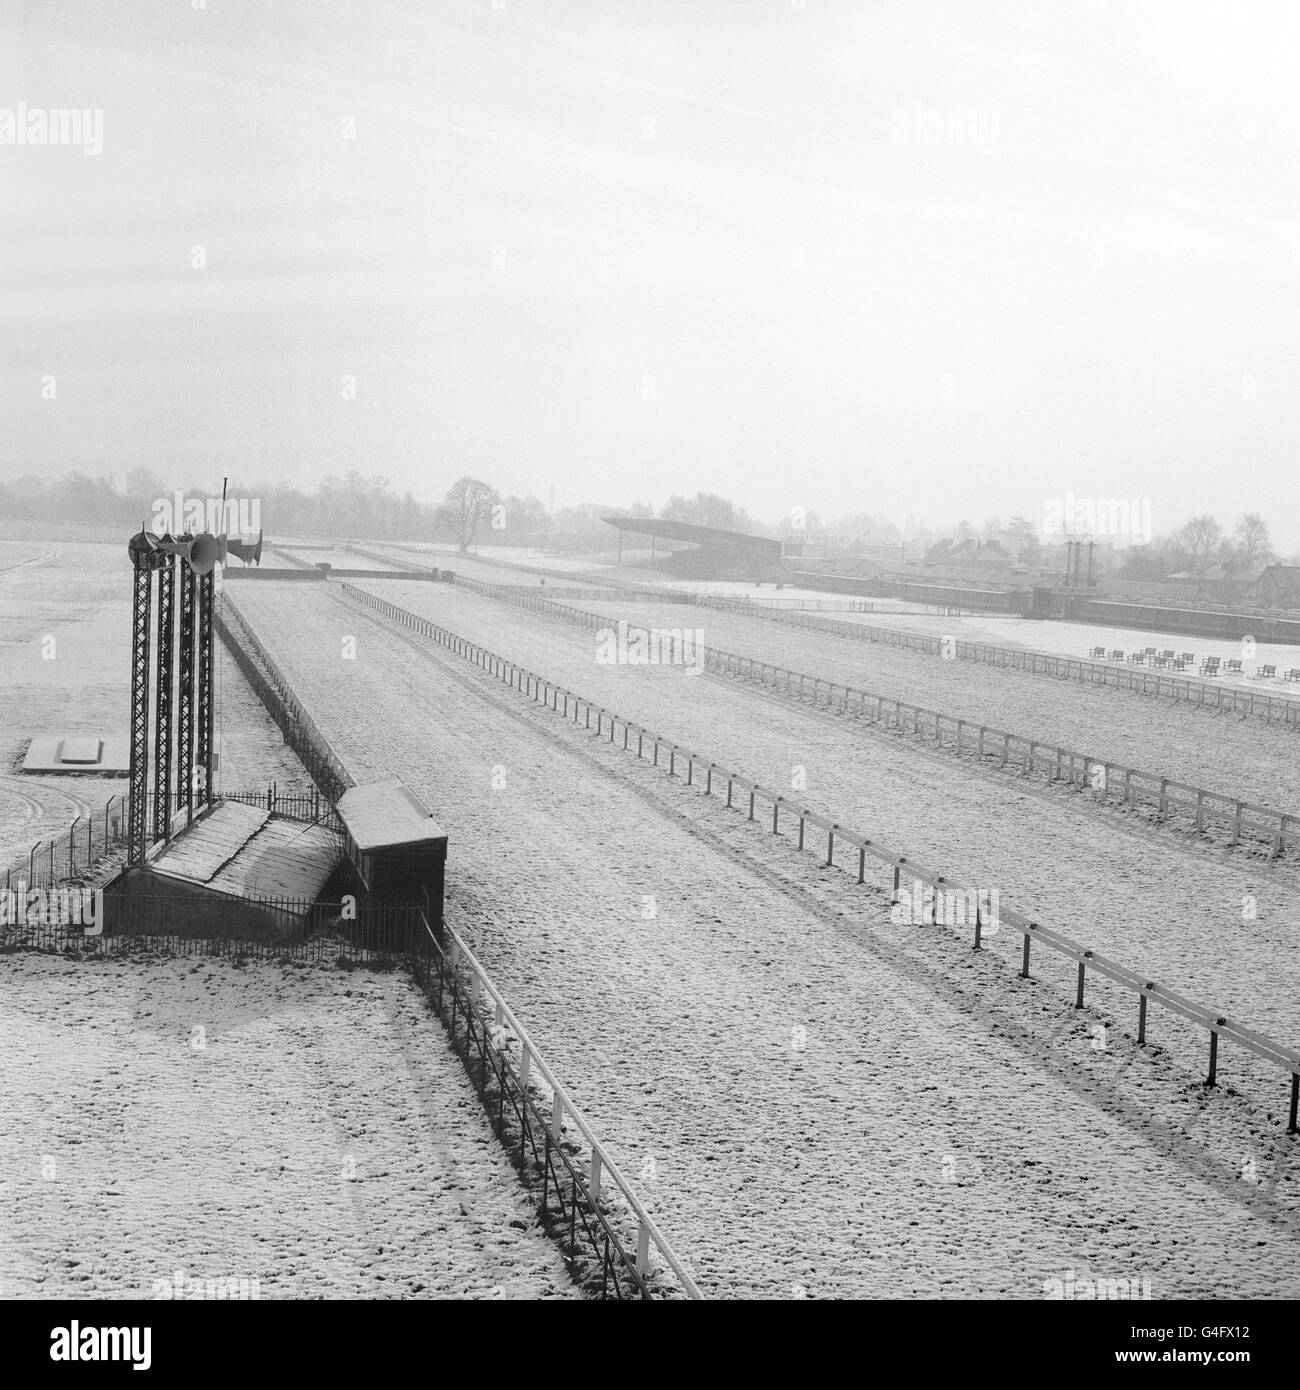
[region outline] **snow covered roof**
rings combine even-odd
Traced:
[[[352,787],[339,799],[337,809],[347,831],[360,852],[366,853],[385,848],[446,839],[446,833],[432,817],[428,809],[398,777],[383,781]]]
[[[271,896],[311,901],[318,895],[342,854],[339,838],[325,827],[277,817],[258,807],[225,801],[188,827],[153,857],[150,866],[153,873],[201,885],[211,890],[240,897]]]

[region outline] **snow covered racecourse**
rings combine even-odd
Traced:
[[[421,1301],[539,1302],[483,1347],[556,1349],[554,1301],[756,1305],[871,1301],[868,1358],[921,1376],[1024,1378],[1122,1363],[1246,1363],[1294,1378],[1300,1296],[1300,9],[1183,0],[140,0],[129,7],[39,0],[0,7],[0,198],[6,349],[0,362],[0,1340],[7,1384],[39,1384],[53,1362],[280,1383],[408,1378],[448,1343]],[[771,1362],[780,1311],[756,1335],[725,1338],[725,1373],[746,1390],[745,1350]],[[686,1363],[659,1331],[648,1372]],[[863,1362],[860,1336],[826,1364]]]
[[[1144,1011],[1147,1045],[1136,1045],[1136,999],[1091,975],[1084,1009],[1075,1008],[1074,964],[1036,954],[1030,979],[1019,978],[1020,939],[1004,925],[1008,905],[1286,1044],[1300,1035],[1289,928],[1300,906],[1295,866],[1205,850],[1180,832],[947,762],[893,734],[873,733],[672,664],[593,662],[590,631],[455,586],[366,580],[358,586],[673,740],[683,752],[671,777],[668,752],[635,758],[602,718],[561,718],[577,705],[529,699],[471,659],[348,597],[341,585],[247,584],[226,589],[332,747],[359,779],[399,764],[415,792],[437,802],[455,845],[447,911],[561,1072],[709,1296],[1052,1295],[1053,1280],[1127,1281],[1134,1267],[1152,1299],[1213,1295],[1230,1253],[1235,1291],[1281,1297],[1300,1290],[1286,1072],[1224,1043],[1217,1088],[1203,1090],[1205,1034],[1174,1014]],[[865,883],[798,853],[790,826],[776,839],[681,773],[690,748],[946,872],[961,888],[933,894],[907,881],[892,906],[888,882]],[[1102,753],[1142,737],[1149,762],[1180,756],[1210,784],[1226,780],[1213,752],[1219,738],[1236,740],[1238,779],[1293,755],[1286,733],[1109,692],[1106,727],[1090,726]],[[811,670],[848,662],[878,684],[908,654],[711,612],[709,637],[789,660],[793,640]],[[1015,727],[1052,727],[1099,693],[981,667],[985,716]],[[654,623],[615,602],[602,606],[610,622]],[[985,922],[983,949],[971,953],[969,925]],[[1242,1226],[1270,1231],[1254,1254]],[[972,697],[954,683],[948,709]]]

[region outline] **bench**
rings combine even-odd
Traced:
[[[1256,674],[1256,678],[1263,680],[1276,678],[1276,666],[1271,665],[1261,665]]]
[[[1284,679],[1289,682],[1300,682],[1300,668],[1291,668],[1286,673]]]
[[[1231,674],[1242,674],[1242,661],[1239,659],[1229,659],[1226,664],[1227,671]]]
[[[1130,664],[1145,664],[1147,659],[1146,653],[1141,651],[1131,653],[1128,659]]]
[[[1217,677],[1220,673],[1220,659],[1216,657],[1211,657],[1203,660],[1200,667],[1200,674],[1204,676]]]
[[[1125,653],[1121,650],[1112,650],[1110,653],[1110,660],[1122,662],[1125,660]]]
[[[1090,649],[1089,654],[1090,658],[1104,658],[1106,654],[1106,649],[1102,646],[1098,646]]]
[[[1194,664],[1195,658],[1193,653],[1185,652],[1181,654],[1181,660],[1188,664]]]

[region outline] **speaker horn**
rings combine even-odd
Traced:
[[[225,542],[225,547],[229,554],[235,555],[246,565],[253,563],[260,567],[263,543],[263,533],[259,530],[254,541],[253,537],[241,538],[231,538]]]
[[[157,550],[177,555],[186,561],[193,572],[198,575],[205,575],[211,572],[222,557],[219,539],[206,531],[186,540],[176,541],[167,535],[157,542]]]

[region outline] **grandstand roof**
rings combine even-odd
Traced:
[[[620,516],[606,516],[601,519],[619,530],[699,544],[710,542],[744,546],[780,554],[781,543],[779,539],[764,537],[718,528],[690,524],[671,520]]]

